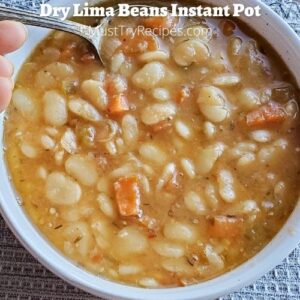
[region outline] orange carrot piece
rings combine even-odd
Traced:
[[[235,32],[233,31],[237,28],[236,27],[235,23],[230,20],[222,20],[219,25],[220,29],[221,29],[223,34],[226,36],[230,36]]]
[[[138,179],[135,175],[130,177],[123,177],[116,181],[114,184],[115,195],[120,215],[125,217],[134,216],[139,216],[141,213],[140,206],[141,198],[140,191],[138,183]]]
[[[253,111],[248,113],[246,116],[246,124],[250,127],[255,127],[269,125],[281,123],[285,120],[286,116],[286,114],[283,108],[280,104],[273,102],[271,102]]]
[[[125,112],[130,110],[130,109],[126,96],[123,94],[117,94],[119,95],[114,95],[110,100],[109,102],[108,111],[111,115],[118,116],[124,113]]]
[[[168,16],[162,17],[149,17],[142,20],[142,25],[146,27],[146,28],[150,28],[153,29],[154,33],[158,34],[165,30],[170,30],[175,27],[178,19],[170,14],[166,15]]]
[[[148,51],[154,51],[158,49],[159,48],[157,39],[154,34],[151,33],[151,32],[147,32],[137,31],[132,34],[128,34],[121,37],[122,45],[117,49],[121,51],[126,55],[130,55],[142,53]]]
[[[229,239],[234,238],[241,235],[243,230],[243,219],[239,217],[229,216],[216,216],[208,220],[210,221],[209,222],[208,231],[210,237],[217,238],[225,238]]]
[[[103,256],[104,257],[102,252],[98,249],[96,247],[90,252],[89,256],[92,262],[95,263],[99,263],[103,260]]]

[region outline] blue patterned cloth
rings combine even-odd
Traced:
[[[36,261],[19,243],[7,227],[2,218],[0,218],[0,299],[56,300],[88,300],[99,299],[77,289],[64,282],[51,273]],[[220,300],[283,300],[300,300],[300,244],[281,264],[253,284],[244,288],[238,292],[222,297]],[[268,5],[277,13],[288,22],[300,37],[300,0],[262,0]],[[35,10],[39,9],[40,0],[0,0],[0,4],[10,6]]]

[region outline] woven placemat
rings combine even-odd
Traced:
[[[87,300],[99,299],[88,294],[66,283],[51,273],[40,264],[23,248],[10,231],[0,216],[0,300],[4,299],[37,300]],[[248,300],[255,300],[268,299],[272,300],[285,299],[293,300],[300,299],[300,244],[282,264],[278,266],[255,283],[237,292],[221,298],[223,300],[235,300],[239,299]],[[283,1],[273,0],[263,0],[268,5],[290,24],[290,25],[300,36],[300,4],[299,0],[287,0]],[[6,4],[6,5],[34,10],[38,9],[40,0],[0,0],[0,4]]]

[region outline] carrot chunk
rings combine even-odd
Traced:
[[[95,263],[100,263],[103,259],[103,254],[99,249],[95,247],[90,253],[89,256],[92,262]]]
[[[283,108],[280,104],[273,102],[271,102],[253,111],[248,113],[246,116],[246,122],[247,126],[251,127],[255,127],[269,125],[281,123],[285,120],[286,116],[286,114]]]
[[[146,27],[146,28],[150,28],[154,30],[152,31],[157,34],[159,34],[163,32],[163,31],[170,30],[175,27],[178,19],[170,14],[166,15],[168,16],[162,17],[149,17],[142,20],[142,25]]]
[[[123,35],[121,38],[122,44],[118,49],[118,50],[123,52],[126,55],[132,55],[142,53],[148,51],[154,51],[158,49],[159,48],[157,39],[154,34],[150,32],[146,32],[136,31],[135,33]]]
[[[111,115],[118,116],[124,113],[125,112],[130,110],[130,109],[126,96],[122,94],[117,94],[119,95],[114,95],[110,100],[109,102],[108,111]]]
[[[226,36],[231,36],[234,32],[236,28],[236,25],[230,20],[224,20],[220,22],[219,26],[222,31],[222,33]]]
[[[217,238],[228,238],[226,239],[234,238],[241,235],[243,230],[243,219],[239,217],[231,216],[216,216],[214,217],[209,219],[208,232],[210,236],[210,237]]]
[[[138,183],[138,179],[135,175],[130,177],[123,177],[114,183],[114,187],[116,200],[118,207],[120,215],[125,217],[134,216],[138,216],[141,214],[140,205],[141,200],[140,191]]]

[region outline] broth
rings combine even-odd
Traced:
[[[6,158],[14,184],[24,203],[25,210],[44,235],[65,255],[92,272],[117,281],[149,288],[183,286],[207,280],[234,268],[250,258],[263,248],[281,228],[298,200],[300,179],[298,91],[291,76],[272,49],[251,32],[229,19],[175,19],[170,16],[165,18],[114,18],[110,28],[119,28],[118,35],[105,38],[102,51],[109,67],[104,68],[87,42],[75,36],[56,31],[39,44],[19,73],[5,125]],[[182,30],[183,36],[160,36],[164,28]],[[151,33],[133,31],[139,26],[151,29]]]

